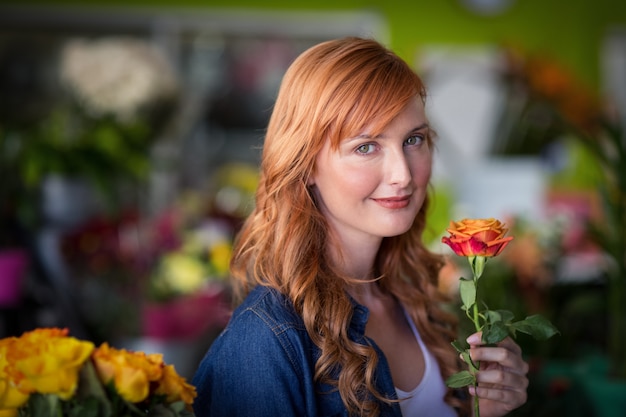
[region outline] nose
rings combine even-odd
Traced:
[[[410,183],[412,176],[411,168],[406,154],[402,149],[398,150],[394,150],[389,153],[386,159],[386,171],[389,184],[404,187]]]

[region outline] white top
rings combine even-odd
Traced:
[[[425,346],[413,321],[405,312],[407,319],[423,353],[425,364],[423,377],[419,384],[410,392],[406,392],[396,388],[396,392],[400,401],[400,408],[404,417],[424,416],[425,417],[433,416],[440,417],[457,417],[457,414],[453,408],[443,401],[447,389],[443,380],[438,363],[430,351]]]

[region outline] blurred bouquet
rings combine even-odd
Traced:
[[[229,304],[227,300],[227,280],[229,276],[229,266],[232,248],[233,232],[230,224],[218,218],[203,215],[202,205],[199,200],[199,195],[191,193],[184,196],[172,210],[161,217],[157,222],[158,226],[150,229],[158,232],[153,238],[157,248],[162,248],[149,269],[144,289],[146,301],[142,310],[142,333],[147,336],[163,339],[194,339],[212,327],[220,327],[226,324],[229,312]]]
[[[96,348],[92,342],[79,340],[68,336],[68,329],[40,328],[25,333],[20,337],[11,337],[0,340],[0,416],[19,416],[23,417],[54,416],[130,417],[147,415],[169,417],[194,416],[191,406],[196,395],[195,388],[178,375],[173,366],[164,363],[161,354],[148,354],[112,348],[106,342]]]
[[[156,261],[154,268],[149,277],[147,288],[149,300],[160,302],[168,301],[178,297],[195,293],[214,282],[223,282],[228,276],[230,259],[232,247],[231,238],[227,230],[218,222],[207,220],[191,229],[181,231],[180,240],[177,246],[162,253]]]
[[[82,316],[104,340],[140,335],[166,338],[195,337],[210,326],[222,323],[227,313],[228,305],[227,296],[230,256],[234,230],[229,223],[208,213],[199,193],[189,193],[183,195],[166,210],[153,218],[131,213],[119,218],[96,218],[65,236],[63,243],[64,256],[72,272],[81,303]]]
[[[520,48],[509,47],[504,49],[503,65],[500,72],[502,85],[506,95],[500,119],[496,131],[498,136],[493,143],[497,147],[494,151],[501,154],[528,155],[545,154],[572,132],[572,127],[579,131],[590,131],[597,127],[602,116],[601,102],[593,91],[585,85],[567,68],[548,56],[530,53]]]
[[[51,177],[81,179],[98,191],[106,193],[108,201],[112,201],[121,179],[130,180],[144,179],[149,167],[149,150],[174,107],[178,96],[178,81],[172,67],[162,52],[145,40],[127,37],[106,37],[99,39],[72,39],[61,45],[52,83],[55,89],[54,100],[35,106],[38,110],[35,114],[16,107],[10,114],[3,114],[0,123],[0,173],[5,178],[0,185],[0,198],[4,192],[12,201],[16,200],[14,210],[23,223],[30,224],[37,220],[37,205],[33,204],[43,183]],[[32,103],[25,102],[24,107],[33,107]]]
[[[512,48],[507,50],[506,68],[503,72],[505,84],[509,89],[509,96],[499,130],[502,136],[496,142],[504,145],[499,151],[506,153],[517,153],[521,151],[542,152],[554,160],[562,161],[569,151],[572,160],[571,146],[576,146],[580,151],[571,165],[571,174],[564,179],[561,174],[559,186],[565,188],[572,179],[580,180],[580,176],[587,176],[585,186],[599,202],[600,216],[587,216],[583,221],[586,235],[607,255],[608,261],[598,267],[606,277],[608,316],[608,349],[612,362],[611,373],[626,378],[626,306],[626,129],[624,125],[625,115],[611,103],[611,97],[603,97],[583,84],[571,71],[550,57],[533,55],[521,50]],[[592,196],[585,196],[586,203],[590,205]]]
[[[234,232],[229,224],[207,212],[207,206],[201,193],[189,191],[180,195],[167,210],[152,218],[137,218],[135,223],[127,223],[116,233],[119,254],[136,277],[141,277],[141,291],[145,300],[158,303],[167,302],[180,297],[196,293],[213,284],[222,285],[228,277],[232,242]]]

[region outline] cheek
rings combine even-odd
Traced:
[[[417,159],[413,162],[411,170],[414,182],[415,182],[421,185],[428,183],[430,179],[432,171],[432,158],[430,155]]]
[[[362,165],[363,166],[348,167],[342,171],[341,175],[338,176],[337,183],[341,185],[343,192],[364,197],[368,196],[374,192],[380,183],[380,178],[376,170]]]
[[[338,201],[361,200],[366,198],[374,192],[379,184],[376,170],[361,165],[341,164],[332,164],[328,163],[323,171],[318,172],[315,179],[316,186],[319,196],[326,200],[327,205]]]
[[[432,165],[427,165],[429,166],[425,166],[421,167],[419,174],[418,172],[418,177],[420,181],[420,182],[429,183],[432,172]]]

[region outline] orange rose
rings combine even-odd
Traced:
[[[194,399],[197,395],[196,388],[192,385],[187,383],[185,379],[177,374],[173,365],[166,365],[163,370],[163,376],[159,381],[155,393],[166,395],[166,402],[171,403],[181,400],[188,404],[192,404]]]
[[[490,218],[488,219],[465,219],[458,222],[451,221],[450,227],[446,230],[451,234],[442,238],[442,242],[446,244],[459,256],[467,256],[494,257],[501,253],[504,248],[514,237],[504,237],[508,230],[499,220]]]
[[[150,383],[157,381],[161,378],[164,364],[162,359],[162,355],[156,354],[147,355],[142,352],[134,352],[121,349],[110,348],[108,344],[104,343],[94,352],[93,359],[100,379],[105,385],[112,381],[121,397],[130,402],[137,403],[142,401],[147,398],[150,392]]]

